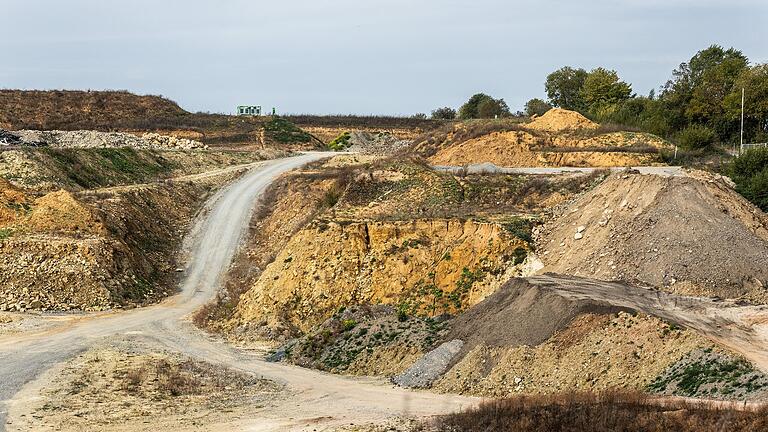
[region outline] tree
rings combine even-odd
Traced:
[[[495,99],[490,96],[483,93],[479,93],[474,95],[463,105],[459,108],[459,119],[491,118],[497,115],[504,116],[509,115],[509,108],[503,99]]]
[[[745,126],[744,137],[745,141],[762,142],[768,141],[768,63],[753,66],[742,71],[733,86],[731,93],[726,97],[725,104],[726,114],[729,119],[740,121],[741,111],[741,90],[745,89]]]
[[[725,49],[716,44],[698,52],[687,62],[682,63],[673,73],[673,77],[664,87],[661,98],[670,114],[670,121],[673,128],[679,130],[690,124],[697,123],[704,124],[717,132],[720,139],[725,140],[731,139],[738,129],[738,122],[728,116],[725,111],[724,102],[727,96],[733,91],[735,81],[742,71],[748,67],[748,60],[742,52],[733,48]]]
[[[619,104],[630,98],[632,94],[631,86],[625,82],[620,80],[616,71],[599,67],[589,72],[586,77],[580,90],[580,96],[586,110],[594,114],[608,111],[609,112],[615,110]]]
[[[549,111],[552,107],[549,103],[537,98],[535,98],[528,101],[525,105],[525,113],[527,116],[531,116],[535,115],[540,116]]]
[[[583,68],[576,69],[566,66],[548,75],[545,84],[545,90],[552,105],[566,109],[580,111],[584,109],[584,105],[581,96],[581,90],[588,73]]]
[[[498,99],[488,98],[480,102],[478,106],[478,118],[491,118],[508,116],[510,115],[510,111],[506,103],[503,99]]]
[[[411,118],[416,119],[427,119],[427,115],[424,113],[416,113],[411,116]]]
[[[456,111],[452,108],[448,107],[444,107],[433,110],[431,113],[431,118],[434,119],[451,120],[455,119],[456,115]]]

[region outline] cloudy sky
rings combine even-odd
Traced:
[[[521,108],[527,99],[544,96],[543,81],[548,73],[564,65],[588,68],[602,66],[614,69],[642,95],[664,83],[678,64],[712,43],[740,49],[754,62],[768,62],[768,0],[355,0],[0,0],[0,88],[51,89],[124,89],[143,94],[163,94],[191,111],[231,112],[236,104],[259,104],[286,113],[311,113],[408,114],[428,111],[439,106],[457,106],[478,90],[505,99],[513,110]]]

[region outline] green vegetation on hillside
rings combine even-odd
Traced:
[[[164,158],[160,152],[140,151],[130,148],[113,148],[71,149],[43,147],[35,150],[27,150],[33,158],[42,159],[43,165],[48,166],[62,178],[69,180],[73,186],[88,189],[111,186],[119,184],[141,183],[155,180],[170,172],[177,167],[175,163]]]
[[[706,147],[714,143],[731,143],[739,141],[741,92],[745,88],[745,142],[768,142],[768,64],[751,65],[743,53],[733,48],[725,49],[716,44],[696,53],[689,61],[681,64],[672,74],[672,78],[663,85],[659,95],[654,90],[647,96],[633,95],[631,86],[620,79],[616,71],[598,68],[588,72],[582,68],[564,67],[551,73],[546,79],[545,88],[551,105],[577,111],[599,122],[627,125],[676,141],[685,148],[692,149]]]
[[[306,143],[312,141],[312,136],[298,127],[288,120],[278,117],[274,117],[264,124],[265,133],[271,138],[281,143],[301,142]]]
[[[768,148],[761,149],[753,149],[746,152],[734,160],[731,169],[731,177],[736,184],[737,191],[764,211],[768,212]]]

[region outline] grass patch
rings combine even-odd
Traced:
[[[298,142],[305,143],[311,141],[312,136],[298,127],[290,121],[279,117],[275,117],[264,124],[264,129],[267,136],[276,141],[282,143],[289,143]]]
[[[527,396],[482,402],[479,407],[441,417],[436,420],[437,430],[446,430],[456,432],[503,431],[547,432],[554,431],[603,432],[626,431],[649,432],[713,432],[730,431],[734,432],[768,430],[768,410],[764,408],[756,410],[737,410],[684,402],[671,402],[662,406],[646,395],[633,392],[605,392],[600,394],[584,393],[572,393],[544,396]]]

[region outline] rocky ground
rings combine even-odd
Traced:
[[[183,150],[202,149],[208,147],[198,141],[155,133],[145,133],[140,135],[118,132],[103,132],[87,130],[71,131],[47,130],[43,131],[29,130],[20,130],[12,133],[22,138],[21,146],[25,143],[43,143],[48,146],[59,148],[111,148],[128,147],[136,149],[175,150]]]
[[[728,298],[738,298],[764,304],[768,299],[764,288],[768,281],[768,217],[735,192],[727,183],[714,177],[666,177],[621,173],[616,175],[563,208],[561,214],[542,227],[536,251],[546,266],[543,271],[584,276],[606,280],[622,280],[684,294]]]
[[[10,431],[45,430],[77,431],[88,430],[121,431],[192,430],[227,430],[225,425],[237,420],[241,411],[254,412],[287,395],[280,385],[220,366],[195,360],[155,348],[151,343],[128,339],[107,344],[90,349],[59,368],[53,381],[43,389],[27,389],[33,401],[24,407],[7,427]]]

